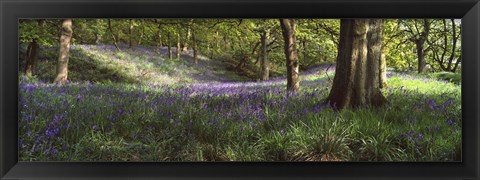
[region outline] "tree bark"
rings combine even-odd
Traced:
[[[451,72],[455,73],[457,69],[459,64],[462,60],[462,55],[460,55],[457,59],[455,64]]]
[[[133,31],[134,26],[133,25],[133,21],[131,18],[129,21],[129,49],[133,48],[132,47]]]
[[[25,71],[24,73],[28,76],[32,76],[38,55],[38,52],[39,46],[35,39],[33,39],[29,44],[27,48],[26,58]]]
[[[94,44],[100,44],[101,39],[102,37],[100,33],[98,32],[96,32],[95,35],[95,39]]]
[[[218,31],[216,31],[215,34],[216,48],[215,46],[216,50],[219,50],[220,48],[220,40],[221,42],[220,36]]]
[[[386,58],[384,50],[384,46],[382,46],[381,51],[381,57],[379,66],[380,68],[379,83],[379,87],[382,89],[387,87],[387,79],[386,62]]]
[[[192,35],[192,45],[193,53],[194,63],[197,64],[198,62],[198,58],[197,45],[195,32],[193,32]]]
[[[26,61],[25,74],[29,76],[34,75],[36,72],[36,68],[38,55],[40,51],[39,44],[37,43],[37,39],[32,39],[32,41],[29,45],[27,49]],[[46,30],[46,20],[44,19],[40,19],[36,22],[38,22],[38,28],[44,33]]]
[[[188,52],[188,48],[189,44],[188,44],[191,38],[191,29],[189,26],[187,30],[186,38],[183,49],[183,52],[187,53]]]
[[[260,80],[264,81],[269,80],[269,65],[267,51],[267,31],[264,30],[261,34],[261,50],[260,63],[261,69],[260,76]]]
[[[141,25],[142,30],[141,31],[139,40],[137,44],[138,45],[142,45],[142,41],[144,37],[145,33],[145,27],[141,21],[140,27]]]
[[[102,33],[101,35],[100,31],[96,31],[94,32],[95,34],[95,39],[93,43],[96,44],[100,44],[100,42],[102,39]],[[101,19],[97,19],[96,21],[95,19],[95,23],[98,25],[101,21]]]
[[[60,40],[59,56],[57,66],[57,75],[54,82],[63,84],[67,82],[68,74],[68,64],[69,56],[70,42],[73,31],[72,30],[72,19],[64,19],[62,24]]]
[[[382,20],[377,19],[373,20],[365,19],[341,19],[340,38],[336,69],[333,85],[327,100],[332,107],[336,109],[351,108],[356,108],[362,106],[380,106],[387,102],[380,90],[379,73],[381,57],[382,35]]]
[[[174,58],[173,57],[172,53],[173,54],[171,47],[171,35],[169,31],[167,34],[168,53],[168,58],[170,59]]]
[[[241,71],[242,69],[245,65],[248,60],[248,58],[249,58],[247,54],[242,54],[240,57],[240,61],[238,65],[235,67],[236,71]]]
[[[459,57],[454,65],[453,61],[455,57],[456,51],[457,38],[458,38],[456,31],[456,27],[454,19],[451,19],[453,33],[452,31],[452,38],[453,44],[451,49],[451,53],[447,60],[444,60],[444,57],[447,52],[448,46],[448,35],[449,33],[447,28],[447,24],[445,19],[443,19],[444,30],[443,34],[444,38],[444,43],[443,52],[441,58],[436,60],[439,64],[441,69],[444,71],[455,72],[456,68],[457,67],[459,62]],[[444,65],[445,62],[447,62],[447,66]]]
[[[176,57],[179,61],[180,59],[180,54],[181,49],[180,45],[181,47],[180,39],[180,35],[181,34],[177,33],[177,42],[176,53]]]
[[[423,73],[426,65],[425,56],[425,50],[424,45],[426,40],[427,40],[430,29],[430,25],[428,21],[429,20],[424,19],[423,21],[424,23],[423,28],[423,32],[420,33],[419,38],[415,41],[417,53],[418,63],[418,73]]]
[[[458,58],[456,63],[455,64],[455,68],[452,68],[452,64],[455,54],[456,50],[457,38],[456,31],[456,27],[454,19],[451,19],[452,25],[453,34],[452,35],[453,43],[452,48],[452,52],[449,58],[449,62],[448,67],[449,71],[454,72],[455,72],[457,66]]]
[[[163,45],[161,33],[161,26],[159,23],[157,32],[158,42],[158,46],[157,44],[158,50],[160,53],[161,55],[161,48]]]
[[[424,71],[425,65],[426,67],[426,62],[424,58],[424,41],[418,40],[416,42],[416,49],[418,61],[418,70],[417,68],[418,73],[423,73]]]
[[[368,60],[373,59],[372,64],[376,64],[374,65],[379,67],[368,71],[369,72],[373,71],[377,73],[372,77],[378,77],[376,81],[377,85],[380,89],[387,87],[386,66],[386,61],[384,51],[383,39],[384,25],[384,20],[380,19],[370,19],[369,22],[369,29],[367,34],[368,48]]]
[[[298,54],[296,46],[295,25],[294,20],[292,19],[280,19],[281,29],[282,27],[282,33],[284,40],[285,44],[284,48],[284,52],[286,56],[287,76],[287,91],[295,93],[298,92],[299,88],[299,67]]]

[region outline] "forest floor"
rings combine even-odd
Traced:
[[[199,64],[194,64],[191,52],[183,54],[179,60],[166,58],[167,48],[139,47],[130,50],[123,47],[121,52],[117,52],[113,45],[73,45],[70,53],[69,78],[72,82],[65,85],[52,84],[55,73],[56,48],[42,48],[36,77],[20,76],[19,89],[19,160],[24,161],[235,161],[452,161],[459,160],[461,149],[461,86],[457,83],[459,78],[451,75],[421,75],[388,71],[388,87],[382,91],[390,103],[380,108],[363,107],[355,111],[346,110],[339,112],[326,105],[324,100],[328,95],[336,67],[329,65],[316,66],[301,72],[300,92],[288,95],[285,91],[286,78],[279,76],[267,81],[260,82],[229,69],[236,63],[229,60],[212,60],[200,55]]]

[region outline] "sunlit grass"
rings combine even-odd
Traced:
[[[99,82],[77,81],[64,85],[44,83],[40,77],[29,78],[21,75],[19,85],[19,160],[24,161],[450,161],[457,160],[461,152],[461,87],[457,84],[422,75],[413,75],[394,73],[389,75],[387,88],[383,91],[389,102],[385,106],[378,108],[365,107],[355,111],[347,110],[337,112],[322,102],[328,95],[334,74],[334,67],[320,66],[309,71],[302,72],[300,93],[287,97],[285,90],[286,79],[277,78],[264,82],[190,82],[166,84],[103,81]],[[198,72],[193,69],[179,74],[189,63],[171,62],[177,60],[148,60],[149,55],[135,57],[136,51],[125,51],[124,58],[133,58],[132,62],[106,63],[114,69],[127,68],[124,73],[136,80],[135,75],[126,73],[138,71],[142,64],[151,69],[167,67],[182,79]],[[110,59],[94,49],[91,54],[98,60],[97,66]],[[169,70],[154,70],[155,76]],[[74,72],[72,76],[80,76]]]
[[[283,86],[264,86],[260,83],[256,84],[247,84],[243,83],[201,88],[197,90],[195,86],[158,86],[111,84],[71,84],[63,86],[39,83],[21,83],[20,137],[22,141],[20,159],[25,160],[59,160],[118,161],[131,160],[154,161],[158,160],[177,161],[220,160],[268,160],[374,160],[378,161],[413,160],[453,160],[456,148],[461,142],[461,122],[460,89],[454,85],[433,80],[416,87],[417,91],[407,91],[399,85],[406,86],[416,80],[406,79],[399,77],[391,77],[389,84],[389,105],[378,109],[365,108],[354,112],[346,110],[338,113],[320,102],[328,93],[328,87],[308,86],[303,88],[298,95],[285,98]],[[422,94],[423,88],[438,89],[439,93]],[[60,129],[56,133],[51,131],[56,128]]]

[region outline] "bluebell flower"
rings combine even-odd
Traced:
[[[451,126],[456,125],[456,121],[454,119],[450,118],[449,118],[446,120],[447,124]]]
[[[419,139],[423,139],[424,137],[422,133],[419,133],[416,137],[415,139],[418,140]]]

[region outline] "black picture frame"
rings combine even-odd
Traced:
[[[0,101],[0,179],[153,179],[315,179],[480,179],[479,104],[480,80],[480,5],[479,0],[298,0],[174,0],[116,0],[112,1],[106,0],[0,0],[0,47]],[[463,116],[462,147],[462,162],[324,162],[168,162],[150,163],[136,162],[112,163],[62,162],[18,162],[17,154],[18,72],[18,18],[75,18],[143,18],[166,17],[184,18],[188,17],[209,18],[413,18],[462,18],[462,24],[462,112]]]

